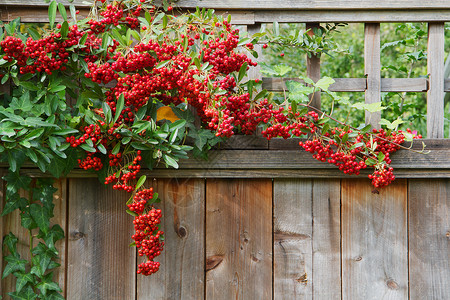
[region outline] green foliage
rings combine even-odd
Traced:
[[[21,258],[17,248],[18,238],[11,232],[3,238],[3,247],[4,259],[7,263],[3,271],[2,279],[11,274],[16,277],[16,291],[7,294],[13,299],[63,299],[60,294],[61,290],[57,283],[53,281],[53,273],[51,270],[59,266],[56,260],[58,259],[58,252],[55,246],[56,242],[64,238],[64,233],[62,229],[59,225],[50,225],[50,220],[53,216],[53,195],[56,190],[52,185],[52,181],[47,179],[32,179],[26,176],[20,175],[16,172],[10,171],[3,179],[7,182],[6,197],[6,203],[3,209],[2,215],[8,214],[16,209],[20,209],[21,225],[29,231],[29,248],[31,259],[30,261]],[[29,190],[29,198],[19,197],[19,190]],[[35,239],[39,239],[39,243],[33,248]]]

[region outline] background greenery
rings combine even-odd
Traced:
[[[381,76],[385,78],[414,78],[427,76],[427,23],[381,23]],[[337,31],[331,32],[331,40],[338,46],[338,50],[321,55],[321,75],[336,78],[364,78],[364,24],[352,23],[344,27],[338,27]],[[400,125],[400,129],[410,128],[417,131],[425,137],[426,133],[426,93],[401,93],[383,92],[382,97],[382,104],[388,108],[382,112],[382,118],[392,121],[400,117],[406,122]],[[264,50],[264,60],[269,67],[273,67],[279,64],[283,64],[293,68],[284,76],[291,77],[306,76],[306,56],[303,50],[295,47],[284,47],[271,46]],[[280,24],[280,35],[286,36],[293,35],[296,30],[305,31],[305,24]],[[450,137],[450,94],[447,92],[445,104],[445,137]],[[353,110],[349,118],[352,125],[357,126],[363,122],[364,116],[363,111]],[[364,98],[364,92],[338,93],[337,94],[348,97],[351,103],[361,102]],[[335,105],[334,116],[343,119],[347,118],[349,106]],[[445,37],[445,58],[447,59],[450,50],[450,24],[446,24]],[[322,95],[322,107],[329,111],[331,104],[330,100],[326,95]],[[266,28],[273,31],[273,24],[268,24]]]

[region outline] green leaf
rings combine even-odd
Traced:
[[[24,140],[28,141],[33,140],[39,137],[44,133],[44,129],[42,128],[37,128],[39,129],[35,129],[28,133],[24,138]]]
[[[111,152],[113,155],[117,155],[115,154],[119,153],[121,145],[121,143],[116,143],[116,144],[112,150]]]
[[[328,90],[329,86],[335,82],[335,80],[329,77],[323,77],[315,83],[315,86],[321,89],[322,90]]]
[[[170,156],[164,154],[163,156],[162,156],[167,165],[168,165],[176,169],[178,169],[178,164],[176,160]]]
[[[102,153],[106,155],[107,154],[107,150],[106,149],[102,144],[98,144],[97,147],[98,150]]]
[[[118,99],[116,106],[115,116],[113,122],[114,124],[117,121],[124,107],[124,96],[125,95],[121,94]]]
[[[65,128],[67,129],[62,129],[53,131],[53,133],[51,134],[57,135],[66,136],[70,134],[74,134],[80,132],[76,129],[70,128]]]
[[[17,271],[25,272],[25,267],[28,262],[27,260],[21,259],[18,257],[13,255],[9,255],[4,257],[4,260],[9,263],[5,266],[5,268],[3,272],[2,279],[9,275],[10,274]]]
[[[81,144],[80,146],[83,150],[93,153],[97,152],[97,150],[93,147],[86,144]]]
[[[30,206],[30,213],[33,219],[41,230],[45,233],[47,233],[49,229],[49,221],[50,217],[47,212],[45,208],[36,203],[32,203]]]
[[[378,162],[382,163],[381,162],[385,159],[385,154],[381,152],[379,152],[377,156]]]
[[[58,156],[56,156],[52,159],[52,163],[48,166],[48,170],[54,177],[59,178],[62,176],[65,176],[72,170],[77,166],[77,150],[71,147],[65,152],[65,153],[67,157],[65,159]]]
[[[69,7],[71,15],[72,18],[75,23],[76,23],[76,9],[74,5],[70,5]]]
[[[54,0],[50,3],[48,10],[48,12],[50,28],[54,28],[53,27],[55,21],[57,6],[57,2]]]
[[[63,19],[63,20],[67,22],[67,13],[65,8],[63,4],[62,3],[58,3],[58,9]]]
[[[41,291],[44,296],[47,296],[48,291],[52,291],[51,290],[60,292],[62,291],[58,284],[56,282],[48,281],[41,281],[37,286],[37,288]]]
[[[27,206],[29,204],[28,203],[27,199],[20,197],[16,197],[14,198],[10,198],[6,203],[3,209],[1,216],[4,216],[10,213],[18,208],[23,208]]]
[[[243,63],[239,71],[238,76],[238,82],[242,81],[242,80],[245,76],[247,72],[247,69],[248,65],[245,61],[245,63]]]
[[[145,183],[146,179],[146,175],[142,175],[137,182],[136,185],[135,189],[137,190],[138,189]]]
[[[10,232],[3,238],[3,246],[6,245],[11,254],[13,254],[17,253],[16,244],[17,246],[18,239],[14,234]]]
[[[289,72],[292,71],[292,67],[282,64],[278,64],[273,67],[273,69],[276,73],[277,75],[281,77],[285,75]]]
[[[66,38],[68,33],[69,27],[69,25],[67,21],[64,21],[61,27],[60,32],[61,36],[64,38]]]
[[[46,244],[50,250],[56,251],[55,244],[55,242],[64,238],[64,232],[62,228],[57,224],[53,225],[45,236],[44,235],[44,240]]]
[[[39,91],[40,89],[36,84],[31,82],[26,81],[22,81],[21,80],[20,85],[29,90],[35,91]]]
[[[27,285],[24,289],[19,292],[17,291],[10,293],[7,294],[14,300],[33,300],[37,298],[38,296],[30,285]]]
[[[155,66],[155,69],[159,69],[165,66],[171,62],[170,58],[169,60],[166,60],[159,63]]]
[[[378,162],[374,160],[375,159],[369,158],[367,160],[366,158],[365,164],[369,166],[372,166],[376,164]]]
[[[24,286],[28,283],[34,284],[34,277],[29,273],[19,272],[15,272],[14,274],[17,279],[16,282],[16,291],[19,292],[21,291]]]
[[[135,217],[139,215],[138,214],[128,209],[127,208],[126,212],[131,215]]]

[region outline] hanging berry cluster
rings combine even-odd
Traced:
[[[153,197],[153,188],[148,189],[144,189],[136,193],[131,204],[128,205],[129,210],[136,214],[135,220],[133,222],[135,230],[135,233],[132,237],[138,250],[138,256],[147,256],[147,261],[138,265],[137,274],[150,275],[159,270],[160,263],[153,260],[156,257],[160,255],[165,243],[161,239],[164,232],[159,230],[160,219],[162,215],[160,209],[156,209],[152,207],[148,210],[147,207]]]

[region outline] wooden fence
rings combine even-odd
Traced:
[[[444,93],[450,91],[450,81],[444,78],[444,22],[450,21],[450,4],[448,0],[421,1],[384,0],[371,2],[348,0],[279,1],[269,0],[180,0],[177,4],[187,9],[197,5],[214,8],[220,13],[232,13],[234,23],[247,26],[249,32],[258,31],[261,24],[268,22],[302,22],[313,28],[319,22],[365,22],[365,78],[337,78],[333,91],[364,91],[367,103],[378,102],[382,91],[427,92],[427,99],[428,156],[402,150],[391,156],[398,180],[392,185],[373,194],[368,178],[344,176],[331,166],[316,161],[298,147],[295,141],[266,140],[260,137],[235,137],[221,150],[212,151],[209,162],[193,160],[181,162],[179,170],[159,169],[148,171],[148,186],[152,186],[160,193],[164,215],[162,227],[166,234],[166,248],[160,258],[161,270],[148,278],[136,274],[136,263],[143,261],[129,245],[133,230],[131,217],[124,212],[127,195],[114,192],[83,172],[74,170],[67,178],[56,181],[58,191],[55,195],[56,211],[53,221],[65,228],[66,238],[59,245],[62,267],[57,276],[67,299],[325,299],[450,299],[450,140],[444,140]],[[380,22],[413,22],[429,22],[428,53],[428,78],[380,78]],[[21,16],[24,22],[41,22],[47,19],[46,3],[40,0],[0,0],[0,18],[6,21]],[[21,228],[17,213],[0,219],[0,231],[2,235],[12,231],[19,236],[23,253],[28,248],[26,234]],[[320,78],[320,58],[308,58],[308,75],[314,79]],[[285,79],[262,78],[264,87],[273,90],[281,90]],[[14,288],[15,283],[10,278],[2,280],[1,295]],[[43,176],[36,169],[23,169],[30,176]],[[74,4],[87,14],[83,0],[75,0]],[[375,127],[378,114],[369,117]],[[256,70],[251,76],[255,78],[260,76]]]

